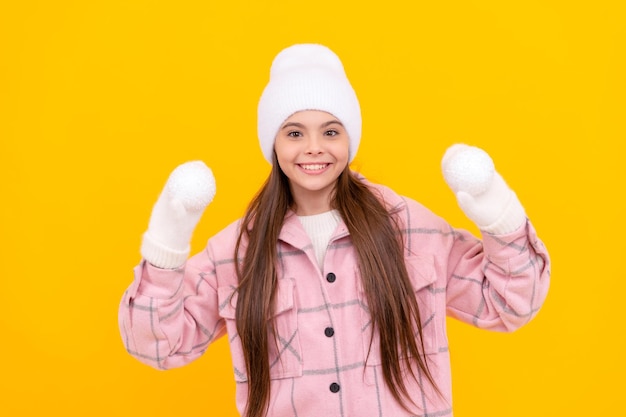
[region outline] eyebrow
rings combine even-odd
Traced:
[[[303,129],[305,126],[304,124],[297,122],[289,122],[284,124],[281,128],[281,130],[283,130],[289,127],[295,127]],[[330,120],[320,125],[321,129],[329,126],[333,124],[337,124],[343,127],[343,124],[338,120]]]

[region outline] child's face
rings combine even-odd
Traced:
[[[349,162],[349,138],[346,130],[339,120],[332,115],[322,111],[300,111],[289,117],[282,125],[277,134],[274,147],[280,168],[289,179],[293,196],[300,208],[301,202],[313,200],[330,202],[330,195],[337,179]]]

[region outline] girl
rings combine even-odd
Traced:
[[[135,270],[135,279],[124,295],[119,312],[121,334],[129,354],[159,370],[181,366],[199,357],[214,340],[228,334],[237,389],[237,408],[243,416],[452,416],[449,358],[446,334],[446,315],[485,329],[512,331],[533,319],[544,301],[549,283],[549,259],[518,199],[495,170],[490,157],[482,150],[464,145],[451,146],[442,159],[443,174],[464,212],[481,229],[483,241],[451,226],[418,203],[371,183],[348,168],[358,149],[361,133],[360,106],[337,55],[322,45],[306,44],[289,47],[277,55],[258,106],[258,134],[263,155],[272,165],[271,173],[242,218],[210,239],[205,250],[188,259],[190,237],[207,204],[212,200],[216,188],[210,169],[197,160],[174,169],[154,207],[141,247],[143,259]]]

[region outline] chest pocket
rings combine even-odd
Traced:
[[[295,295],[295,287],[292,279],[281,279],[278,284],[275,311],[273,319],[276,327],[276,343],[272,341],[273,335],[268,328],[269,346],[270,379],[277,379],[302,376],[302,351],[299,338],[297,320],[297,310],[294,303]],[[236,323],[236,315],[237,293],[232,286],[218,288],[219,314],[225,321],[228,335],[235,379],[238,382],[247,382],[246,368],[241,341],[237,332]]]
[[[440,320],[436,313],[436,300],[434,286],[436,275],[433,258],[429,255],[416,255],[405,258],[406,267],[414,292],[418,304],[422,329],[424,348],[424,353],[428,355],[438,353]],[[361,330],[364,355],[367,360],[367,366],[379,366],[381,362],[380,339],[378,331],[374,332],[370,350],[370,339],[372,335],[372,322],[366,296],[361,287],[359,294],[361,305]],[[360,283],[360,277],[356,280]]]

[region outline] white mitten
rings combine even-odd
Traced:
[[[156,267],[167,269],[174,269],[185,263],[190,253],[190,242],[192,234],[206,207],[212,200],[216,191],[215,180],[211,170],[202,161],[191,161],[178,166],[170,175],[165,186],[153,208],[148,228],[143,236],[141,251],[143,258]]]
[[[522,226],[526,220],[526,214],[516,195],[507,185],[499,173],[495,171],[493,162],[489,155],[481,149],[463,144],[455,144],[448,148],[442,160],[442,169],[445,180],[455,194],[459,205],[464,212],[482,231],[493,234],[504,234],[512,232]]]

